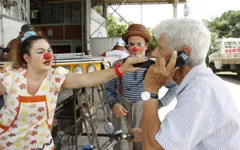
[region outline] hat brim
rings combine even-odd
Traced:
[[[126,32],[126,33],[122,35],[122,39],[126,42],[127,42],[128,38],[132,36],[138,36],[142,37],[148,41],[150,44],[152,41],[152,36],[151,38],[150,34],[147,34],[140,31],[130,31]]]
[[[116,44],[118,45],[116,46],[125,47],[125,45],[120,44]]]

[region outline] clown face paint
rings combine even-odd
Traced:
[[[128,38],[128,49],[130,53],[130,55],[138,55],[145,56],[145,50],[146,50],[148,45],[145,41],[145,39],[139,36],[132,36]]]
[[[52,58],[52,54],[50,53],[45,53],[43,57],[44,57],[44,59],[48,60]]]
[[[32,67],[40,71],[47,70],[51,69],[53,57],[52,52],[52,50],[49,44],[46,40],[42,39],[40,40],[38,40],[32,44],[32,47],[30,49],[30,55],[28,59],[28,63],[27,65]]]

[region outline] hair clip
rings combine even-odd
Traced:
[[[27,39],[33,36],[37,36],[37,34],[33,31],[27,31],[26,33],[25,31],[23,38],[21,38],[21,40],[22,42]]]

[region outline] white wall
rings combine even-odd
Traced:
[[[91,23],[90,21],[91,26],[90,27],[91,31],[90,36],[91,34],[91,38],[96,37],[106,37],[108,36],[107,31],[106,25],[105,18],[104,18],[97,13],[94,9],[91,9],[90,15],[91,19]]]
[[[2,27],[3,34],[4,35],[0,34],[1,39],[0,37],[0,45],[3,44],[5,46],[7,46],[8,42],[10,42],[10,41],[18,36],[22,25],[26,23],[24,22],[22,22],[11,19],[4,17],[2,19],[2,24],[0,24],[0,27]]]
[[[119,41],[120,37],[112,37],[110,38],[91,38],[90,41],[90,47],[92,51],[92,55],[95,56],[100,56],[98,55],[108,50],[111,50],[115,45],[118,39]]]

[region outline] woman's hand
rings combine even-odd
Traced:
[[[139,55],[137,56],[131,56],[127,58],[119,68],[120,73],[124,74],[129,72],[133,72],[141,70],[142,69],[138,67],[134,67],[133,64],[135,64],[139,63],[144,62],[145,58],[145,56],[141,56]]]

